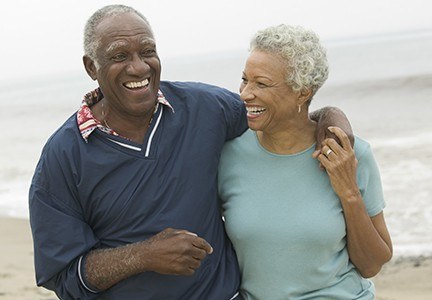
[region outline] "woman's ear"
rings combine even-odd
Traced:
[[[298,105],[302,105],[308,101],[312,96],[312,90],[308,89],[302,89],[298,98]]]
[[[98,79],[97,78],[97,69],[95,64],[93,60],[87,56],[83,56],[83,60],[84,66],[88,75],[94,80]]]

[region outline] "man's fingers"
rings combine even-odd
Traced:
[[[198,269],[201,265],[201,260],[197,259],[195,259],[190,263],[189,268],[193,270],[194,270]]]
[[[185,234],[188,234],[193,236],[198,237],[198,235],[194,233],[188,231],[184,231]]]
[[[333,139],[338,143],[341,145],[342,145],[342,144],[339,138],[331,129],[332,128],[336,128],[334,127],[328,127],[328,129],[326,131],[326,136],[325,134],[326,139],[324,140],[329,139]]]
[[[191,243],[196,247],[205,250],[207,254],[211,254],[213,251],[213,249],[211,245],[205,240],[202,238],[198,237]]]
[[[207,241],[200,237],[195,233],[185,230],[181,230],[177,232],[180,233],[182,233],[193,236],[196,238],[192,240],[192,245],[196,247],[204,250],[207,254],[211,254],[213,252],[213,248],[212,247]]]
[[[351,144],[348,137],[344,131],[338,127],[328,127],[329,131],[335,134],[338,138],[342,147],[346,150],[350,149],[351,148]]]

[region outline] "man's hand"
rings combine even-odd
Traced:
[[[332,138],[341,144],[339,138],[334,134],[327,129],[332,126],[341,128],[345,132],[349,139],[352,147],[354,144],[354,137],[352,129],[349,121],[344,113],[339,109],[335,107],[325,107],[311,113],[310,115],[311,119],[317,122],[316,139],[316,150],[321,150],[321,146],[323,141],[328,138]]]
[[[184,230],[177,230],[168,228],[148,239],[144,241],[126,245],[115,248],[97,249],[90,251],[86,257],[85,272],[84,276],[87,282],[92,288],[101,291],[105,290],[125,279],[144,272],[151,271],[162,274],[177,275],[192,275],[200,266],[202,261],[205,257],[213,252],[213,249],[207,241],[199,237],[194,233]]]
[[[213,249],[209,243],[195,234],[185,230],[177,230],[168,228],[142,243],[148,255],[143,259],[148,259],[146,263],[148,267],[147,269],[161,274],[180,275],[192,275],[200,266],[201,262],[207,255],[212,253]]]

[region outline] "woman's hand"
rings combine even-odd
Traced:
[[[350,140],[343,130],[338,127],[329,127],[328,130],[338,138],[341,144],[339,144],[334,138],[327,138],[322,143],[321,151],[315,152],[313,156],[319,160],[322,166],[328,174],[333,188],[336,193],[342,201],[351,199],[353,197],[358,197],[359,193],[356,176],[357,164],[358,162],[355,156],[355,152],[351,145]]]
[[[341,143],[339,145],[333,138],[328,138],[323,141],[321,150],[314,153],[313,157],[318,159],[327,172],[334,190],[340,199],[346,224],[346,231],[347,247],[350,259],[361,275],[367,278],[375,276],[379,271],[384,263],[391,259],[392,255],[392,245],[390,236],[388,232],[382,212],[372,217],[369,216],[357,183],[357,166],[358,162],[353,149],[347,136],[343,130],[337,127],[329,127],[329,131],[333,133],[337,136]]]

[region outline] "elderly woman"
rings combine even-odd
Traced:
[[[374,299],[374,284],[366,278],[375,276],[392,255],[392,245],[383,214],[384,202],[379,172],[368,142],[356,137],[353,150],[346,135],[340,128],[334,127],[328,129],[339,138],[340,144],[333,139],[327,139],[322,143],[321,152],[314,154],[316,123],[309,118],[308,109],[312,98],[328,77],[328,68],[325,50],[314,33],[300,27],[281,25],[258,32],[251,42],[250,53],[245,65],[240,92],[247,109],[248,124],[250,129],[238,138],[226,144],[222,154],[219,173],[219,191],[223,206],[227,232],[236,250],[242,274],[241,294],[246,299]],[[326,171],[320,170],[320,163]]]

